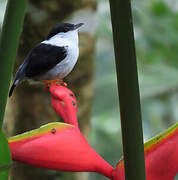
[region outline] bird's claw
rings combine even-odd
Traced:
[[[54,84],[55,85],[61,85],[65,87],[67,87],[67,82],[66,84],[63,80],[59,79],[55,79],[57,80],[44,80],[42,81],[46,84],[44,88],[45,91],[48,91],[49,87]]]
[[[66,87],[67,87],[67,83],[66,83],[62,80],[60,80],[56,82],[58,83],[58,84],[63,86]]]

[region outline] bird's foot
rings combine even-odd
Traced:
[[[66,84],[63,80],[59,79],[58,78],[57,83],[58,83],[63,86],[66,87],[67,87],[67,82]]]
[[[63,82],[63,80],[59,79],[55,79],[57,80],[42,80],[46,85],[44,89],[46,92],[52,84],[63,85],[61,86],[67,87],[67,83]]]

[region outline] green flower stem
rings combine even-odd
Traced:
[[[135,48],[134,41],[133,29],[130,0],[110,0],[111,17],[112,21],[113,33],[115,52],[118,87],[120,105],[121,121],[122,131],[123,147],[125,166],[125,180],[145,180],[145,169],[144,152],[143,139],[142,126],[141,115],[140,100],[139,91],[136,58]]]

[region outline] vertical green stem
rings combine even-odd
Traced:
[[[25,11],[25,9],[27,1],[25,0],[8,0],[3,24],[1,33],[0,46],[0,85],[1,83],[0,90],[0,131],[2,126],[5,109],[10,81],[13,68],[14,61],[15,59],[19,41],[19,39],[23,23]]]
[[[141,114],[140,101],[138,81],[137,69],[135,48],[133,30],[132,18],[130,0],[110,0],[111,17],[112,21],[113,33],[115,52],[116,65],[118,86],[120,106],[121,119],[122,133],[123,145],[125,168],[125,180],[145,180],[145,168],[144,153],[143,138],[142,127]]]

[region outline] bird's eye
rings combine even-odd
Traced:
[[[71,29],[69,27],[65,27],[64,30],[64,32],[67,32]]]
[[[64,28],[64,33],[74,29],[74,26],[68,26]]]

